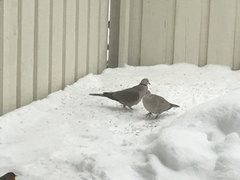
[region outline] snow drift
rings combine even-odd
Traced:
[[[190,64],[181,63],[173,65],[161,65],[146,67],[138,67],[126,66],[125,68],[107,69],[100,75],[89,74],[71,86],[66,87],[63,91],[53,93],[43,100],[34,102],[26,106],[0,117],[0,175],[4,174],[9,171],[13,171],[17,175],[17,180],[44,180],[48,179],[55,180],[119,180],[215,180],[240,179],[239,169],[240,165],[240,142],[239,138],[240,128],[240,71],[231,71],[228,67],[209,65],[201,68]],[[119,103],[108,99],[92,97],[89,93],[120,90],[138,84],[141,79],[146,77],[149,79],[151,84],[149,88],[152,93],[162,96],[170,102],[178,104],[180,108],[170,110],[160,115],[159,119],[145,117],[146,111],[141,103],[133,107],[134,111],[127,111],[122,108]]]
[[[240,133],[240,90],[236,90],[236,91],[202,104],[190,110],[177,118],[168,126],[160,129],[159,131],[149,135],[151,140],[148,143],[150,144],[143,151],[147,159],[146,165],[141,167],[141,169],[145,170],[143,174],[149,179],[167,179],[172,180],[183,179],[228,179],[235,180],[240,179],[240,156],[239,152],[240,148],[240,141],[239,137]]]

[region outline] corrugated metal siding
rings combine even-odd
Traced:
[[[120,19],[119,49],[118,64],[121,66],[126,63],[132,65],[151,65],[163,63],[171,64],[181,62],[186,62],[202,66],[208,64],[215,64],[226,65],[234,69],[240,69],[240,0],[143,0],[139,1],[121,0]]]
[[[43,98],[53,91],[59,90],[72,83],[88,73],[99,73],[106,68],[107,36],[108,21],[107,17],[109,0],[0,0],[0,115],[27,104],[35,100]]]

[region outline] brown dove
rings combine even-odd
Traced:
[[[151,93],[150,91],[147,91],[145,95],[143,97],[143,104],[146,110],[150,112],[146,115],[149,116],[153,115],[151,114],[156,114],[156,118],[158,118],[158,117],[161,113],[170,109],[173,107],[179,107],[178,105],[170,103],[162,97]]]

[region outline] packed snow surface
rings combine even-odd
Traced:
[[[228,67],[213,65],[199,67],[189,64],[182,63],[173,65],[161,65],[146,67],[137,67],[127,66],[123,68],[107,69],[100,75],[89,74],[71,86],[66,87],[64,91],[60,91],[50,94],[47,98],[33,103],[0,117],[0,176],[11,170],[18,175],[16,180],[240,180],[240,174],[240,84],[240,71],[231,71]],[[89,96],[90,93],[121,90],[138,84],[142,78],[148,78],[151,84],[148,89],[153,93],[161,96],[170,102],[181,106],[162,113],[158,119],[146,117],[147,112],[141,102],[131,111],[125,109],[117,102],[103,97]]]

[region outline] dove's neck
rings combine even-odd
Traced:
[[[148,90],[148,86],[144,84],[140,84],[139,89],[140,96],[141,98],[145,95]]]
[[[147,86],[146,84],[140,83],[140,85]]]

